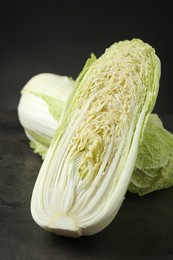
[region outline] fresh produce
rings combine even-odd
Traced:
[[[18,108],[19,119],[30,141],[30,145],[34,150],[34,152],[40,154],[44,159],[49,146],[55,132],[60,122],[61,115],[62,115],[65,108],[65,105],[71,92],[75,82],[72,78],[48,73],[42,73],[30,79],[21,91],[21,97]],[[148,121],[147,125],[144,130],[144,134],[140,144],[137,158],[129,186],[128,185],[128,190],[133,193],[137,193],[142,196],[156,190],[171,187],[173,184],[173,134],[164,128],[161,120],[157,114],[151,114]],[[87,71],[89,67],[97,58],[92,54],[90,58],[87,61],[78,79],[79,82],[81,77]]]
[[[157,98],[160,76],[160,61],[153,48],[139,39],[127,40],[116,43],[106,49],[105,53],[91,64],[85,73],[80,74],[67,101],[58,127],[54,135],[38,175],[33,191],[31,202],[31,211],[33,219],[43,228],[59,235],[77,237],[83,235],[92,235],[104,229],[115,217],[124,199],[135,164],[140,144],[144,134],[144,130]]]

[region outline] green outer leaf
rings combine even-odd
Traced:
[[[28,130],[30,129],[25,129],[25,131],[27,135],[30,139],[31,140],[29,144],[32,149],[34,150],[34,153],[38,153],[42,158],[43,159],[44,159],[47,152],[49,146],[52,139],[52,138],[46,135],[41,134],[34,131]]]
[[[173,134],[172,134],[164,128],[161,121],[157,115],[151,115],[145,130],[141,144],[139,150],[134,171],[129,185],[128,190],[133,193],[137,193],[141,196],[151,192],[155,190],[159,190],[165,188],[167,188],[173,185]]]
[[[63,112],[65,104],[63,101],[59,100],[57,100],[57,99],[41,93],[33,93],[37,96],[41,98],[47,103],[49,110],[50,113],[56,121],[59,121]]]
[[[39,154],[42,158],[43,159],[44,159],[48,148],[47,146],[39,142],[35,141],[31,141],[29,142],[30,148],[32,148],[34,152],[34,153]]]

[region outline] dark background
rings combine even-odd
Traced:
[[[167,113],[171,114],[173,111],[171,91],[173,82],[172,77],[173,50],[172,9],[168,2],[164,1],[138,1],[134,3],[133,1],[103,1],[103,3],[95,1],[39,1],[35,2],[27,1],[1,1],[0,30],[0,100],[0,109],[16,109],[20,98],[20,91],[29,79],[37,74],[47,72],[71,76],[75,79],[92,51],[98,57],[112,44],[117,41],[135,38],[140,38],[154,47],[161,61],[161,76],[159,93],[156,105],[154,109],[156,113]]]

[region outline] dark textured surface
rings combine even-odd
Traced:
[[[30,150],[28,146],[28,141],[25,136],[24,132],[18,121],[17,115],[16,111],[1,111],[0,114],[0,260],[23,259],[41,259],[45,260],[54,259],[62,260],[85,259],[138,259],[173,259],[173,188],[157,191],[143,197],[127,193],[126,198],[119,212],[114,220],[106,229],[94,236],[75,239],[59,237],[51,233],[42,230],[33,220],[30,213],[30,199],[35,180],[41,164],[41,159]],[[161,117],[166,128],[173,132],[173,116],[161,116]]]

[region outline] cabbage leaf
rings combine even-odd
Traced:
[[[137,193],[142,196],[153,191],[171,187],[173,184],[173,135],[168,131],[164,128],[162,123],[157,114],[152,114],[150,117],[145,129],[143,139],[140,145],[135,167],[132,174],[131,181],[128,188],[131,193]]]

